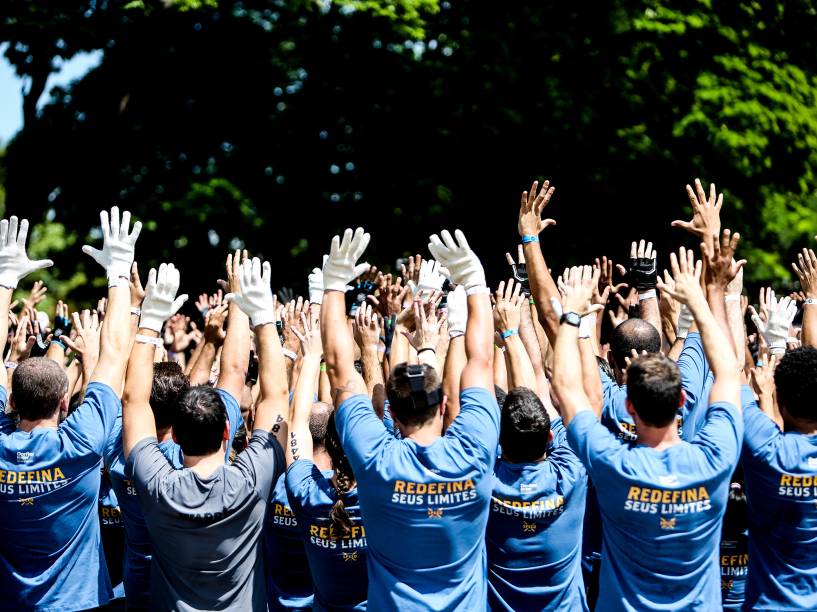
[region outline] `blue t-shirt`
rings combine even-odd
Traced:
[[[122,416],[120,407],[105,452],[105,464],[109,472],[111,483],[124,519],[126,545],[123,580],[129,607],[145,608],[149,606],[149,591],[151,556],[151,543],[136,489],[125,473],[125,461],[122,438]],[[230,439],[228,445],[227,458],[236,431],[243,421],[237,400],[228,392],[221,389],[216,389],[225,405],[230,425]],[[172,466],[176,469],[183,469],[183,454],[179,445],[170,439],[159,444],[159,448]]]
[[[113,595],[102,548],[97,508],[100,487],[101,457],[121,404],[118,395],[107,385],[93,381],[88,386],[83,403],[57,428],[41,427],[28,432],[18,430],[0,436],[0,503],[2,507],[0,526],[0,591],[3,595],[2,603],[12,609],[81,610],[106,604]],[[1,389],[0,404],[5,409],[6,389]]]
[[[817,435],[809,436],[793,432],[784,432],[752,402],[744,411],[745,429],[743,463],[748,509],[749,535],[749,569],[746,588],[745,609],[760,610],[817,610]]]
[[[701,425],[707,404],[708,392],[713,380],[705,355],[699,333],[690,333],[684,341],[684,346],[677,362],[686,398],[684,405],[678,409],[678,419],[679,433],[684,440],[693,441],[696,425]],[[635,422],[626,409],[627,390],[626,385],[620,386],[603,371],[601,371],[603,402],[601,421],[613,434],[626,441],[634,441],[636,437]],[[700,406],[702,410],[695,410]]]
[[[307,557],[298,527],[298,522],[288,500],[286,488],[286,474],[282,473],[278,479],[270,497],[269,505],[265,518],[263,534],[268,606],[270,611],[281,610],[310,610],[313,604],[313,584]]]
[[[682,441],[662,451],[622,441],[598,422],[591,411],[581,411],[568,427],[568,442],[583,462],[597,489],[603,526],[603,542],[598,610],[710,610],[720,599],[718,547],[731,476],[736,465],[743,432],[743,422],[736,407],[726,402],[709,405],[706,421],[692,443]]]
[[[365,610],[368,586],[366,533],[361,519],[357,490],[353,489],[343,496],[344,507],[353,525],[350,536],[340,538],[334,533],[329,516],[330,512],[337,500],[337,493],[331,482],[333,471],[321,472],[311,460],[297,460],[290,465],[285,476],[288,497],[297,518],[299,528],[313,578],[315,593],[313,610]]]
[[[745,531],[728,537],[723,536],[720,543],[721,600],[724,609],[731,609],[740,610],[744,602],[748,565],[748,533]]]
[[[490,609],[495,610],[587,610],[581,567],[582,530],[587,488],[587,477],[584,467],[566,443],[563,421],[559,418],[552,422],[553,443],[545,461],[515,464],[499,459],[494,470],[493,496],[486,534]]]
[[[494,394],[483,388],[471,388],[461,391],[461,411],[444,435],[428,446],[423,446],[410,439],[398,439],[388,432],[365,395],[355,395],[338,406],[336,422],[340,439],[356,477],[367,536],[369,581],[368,606],[374,610],[479,610],[487,606],[487,571],[484,536],[492,491],[492,470],[496,457],[499,427],[499,409]]]
[[[107,569],[111,582],[113,586],[119,585],[123,578],[124,556],[124,532],[123,519],[116,495],[112,487],[108,472],[102,469],[98,506],[100,529]]]

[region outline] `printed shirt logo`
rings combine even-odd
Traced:
[[[676,525],[676,518],[668,519],[664,519],[663,517],[659,517],[661,529],[669,529],[667,530],[675,529]]]
[[[808,457],[807,462],[809,467],[817,467],[817,457]]]
[[[793,498],[817,498],[817,475],[807,475],[797,476],[781,473],[779,482],[778,495],[782,497]]]
[[[522,528],[524,533],[535,533],[537,528],[537,527],[536,523],[529,523],[523,520],[522,524]]]
[[[428,508],[427,513],[428,511],[428,517],[431,518],[442,518],[443,514],[443,508],[434,509],[432,508]]]
[[[17,463],[30,463],[33,458],[33,452],[24,452],[18,451],[16,454],[16,459]]]
[[[523,494],[536,492],[538,489],[538,485],[535,483],[528,484],[520,484],[520,493],[524,493]]]
[[[394,481],[393,493],[391,497],[391,503],[403,505],[425,506],[440,505],[449,506],[478,499],[478,495],[474,481],[469,479],[459,481],[433,482],[429,483],[399,480]]]
[[[30,497],[26,497],[28,498],[19,498],[19,502],[21,506],[33,506],[34,504],[34,498]]]
[[[724,591],[730,591],[733,589],[734,585],[734,580],[730,579],[722,579],[721,582],[721,590]]]
[[[343,555],[343,560],[344,562],[353,561],[357,561],[358,559],[358,554],[357,552],[349,553],[344,552]]]

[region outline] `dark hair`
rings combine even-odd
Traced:
[[[727,540],[737,540],[745,531],[748,527],[747,499],[742,486],[741,482],[736,481],[733,475],[723,521],[722,539]]]
[[[394,366],[386,386],[387,396],[393,416],[405,426],[421,426],[432,418],[439,407],[439,403],[434,405],[417,407],[411,397],[411,387],[407,373],[408,363],[401,363]],[[433,368],[427,365],[422,365],[424,380],[424,390],[429,393],[439,390],[441,386],[439,376]]]
[[[614,329],[610,343],[610,347],[615,364],[621,369],[625,368],[625,357],[630,357],[633,349],[640,355],[644,350],[649,354],[661,352],[661,338],[657,329],[650,323],[641,319],[628,319]]]
[[[211,454],[219,450],[223,439],[223,434],[227,419],[226,407],[215,388],[204,385],[189,388],[181,398],[176,410],[171,411],[171,422],[174,436],[185,455],[192,456],[199,456]]]
[[[43,357],[32,357],[22,361],[14,371],[12,378],[12,392],[15,408],[21,420],[35,420],[51,418],[58,411],[61,400],[68,390],[68,378],[62,367],[53,360]]]
[[[507,392],[505,391],[497,385],[494,386],[495,396],[498,405],[503,405],[507,396]]]
[[[809,421],[817,421],[817,411],[814,406],[814,399],[817,394],[817,349],[810,347],[802,347],[787,352],[778,363],[774,372],[774,379],[778,404],[792,417]]]
[[[234,461],[238,454],[245,450],[248,444],[248,433],[243,421],[237,429],[230,450],[230,462]]]
[[[309,428],[313,443],[313,446],[324,446],[327,433],[328,422],[333,409],[331,405],[325,402],[314,402],[312,405],[309,418]]]
[[[627,395],[639,417],[645,424],[656,427],[666,427],[676,418],[682,386],[680,372],[676,364],[661,353],[642,356],[633,360],[627,371]]]
[[[150,404],[154,417],[156,429],[165,429],[171,426],[172,412],[177,409],[181,398],[190,387],[189,380],[178,363],[174,362],[153,363],[153,379],[150,398]]]
[[[331,458],[335,475],[337,500],[330,511],[329,516],[335,537],[348,537],[352,532],[353,524],[345,508],[343,498],[355,485],[355,476],[341,445],[335,422],[335,413],[331,412],[328,418],[325,441],[326,450]]]
[[[609,379],[614,381],[616,380],[614,372],[611,367],[607,360],[597,355],[597,364],[600,371],[607,375]]]
[[[536,394],[530,389],[523,387],[518,387],[509,391],[503,404],[501,413],[500,434],[500,440],[503,456],[515,463],[522,463],[535,461],[541,458],[546,452],[549,440],[550,426],[550,420],[544,405]]]

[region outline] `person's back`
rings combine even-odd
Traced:
[[[501,440],[503,452],[494,469],[493,495],[486,536],[489,588],[489,604],[492,610],[587,610],[581,570],[582,533],[588,477],[581,463],[566,443],[566,432],[560,418],[549,423],[545,409],[532,391],[518,387],[509,393],[502,410]],[[553,443],[548,447],[548,436],[552,431]]]
[[[742,608],[745,598],[745,594],[748,571],[748,546],[747,504],[741,481],[743,480],[742,471],[738,469],[739,474],[733,475],[730,487],[729,498],[725,512],[719,553],[721,578],[721,600],[724,609],[738,610]]]
[[[817,610],[817,417],[814,411],[814,399],[817,388],[817,349],[801,348],[786,354],[777,365],[774,376],[777,399],[785,425],[785,432],[748,397],[744,414],[745,428],[743,461],[748,507],[749,537],[749,564],[744,609],[777,610],[784,609]]]

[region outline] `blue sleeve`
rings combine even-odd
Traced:
[[[446,432],[444,436],[456,438],[470,446],[478,453],[481,449],[481,454],[484,461],[492,465],[496,457],[497,447],[499,443],[499,430],[500,412],[495,395],[484,388],[478,387],[472,387],[460,391],[460,412]]]
[[[285,481],[287,493],[287,498],[293,510],[300,511],[309,500],[310,493],[315,484],[315,478],[314,473],[317,469],[314,463],[309,460],[300,459],[295,461],[287,468]]]
[[[122,431],[122,416],[120,408],[111,430],[110,436],[105,446],[103,453],[104,462],[106,466],[110,466],[117,461],[123,450],[121,441]]]
[[[346,453],[354,470],[364,467],[376,457],[390,440],[394,440],[393,436],[388,433],[382,421],[376,416],[370,397],[361,394],[352,396],[339,405],[335,414],[335,422],[342,447]]]
[[[567,429],[567,443],[584,465],[588,473],[592,478],[595,469],[599,467],[600,463],[611,459],[614,452],[624,448],[624,444],[611,432],[599,422],[592,410],[585,410],[578,413],[572,420]]]
[[[226,456],[225,461],[229,459],[230,450],[231,450],[235,436],[240,426],[243,422],[240,406],[238,400],[227,391],[219,388],[217,391],[225,405],[228,420],[230,428],[230,437],[228,441]]]
[[[88,385],[83,401],[76,409],[61,425],[61,430],[73,438],[77,442],[86,446],[101,456],[110,439],[116,418],[121,410],[121,401],[118,395],[108,386],[99,382],[93,382]]]
[[[558,417],[551,422],[551,437],[552,435],[551,448],[557,448],[566,445],[567,441],[567,431],[561,417]]]
[[[734,469],[738,459],[743,436],[743,421],[740,413],[735,405],[727,402],[717,402],[708,407],[704,424],[694,437],[692,443],[703,450],[712,466],[722,469],[727,468]]]
[[[761,459],[774,453],[776,449],[775,443],[783,434],[778,425],[761,410],[756,402],[752,401],[749,405],[744,404],[743,418],[744,428],[744,440],[745,452],[752,457]]]
[[[4,387],[0,387],[0,434],[9,434],[15,431],[16,427],[14,422],[6,413],[6,409],[8,397],[8,390]]]
[[[705,391],[709,368],[699,333],[693,332],[688,335],[684,342],[683,348],[677,362],[682,381],[682,387],[686,395],[683,418],[685,423],[689,420],[694,420],[695,407],[706,406],[707,398],[702,397]]]
[[[607,427],[610,432],[619,437],[630,438],[635,438],[635,428],[631,418],[626,411],[626,404],[627,394],[626,387],[620,386],[603,371],[599,369],[602,386],[603,398],[602,414],[600,419],[603,426]],[[628,429],[623,428],[629,425]]]

